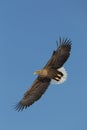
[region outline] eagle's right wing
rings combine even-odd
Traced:
[[[36,80],[34,82],[30,89],[24,94],[24,96],[21,101],[17,104],[15,108],[16,108],[17,111],[23,110],[23,109],[28,107],[33,104],[33,103],[39,99],[46,90],[48,87],[50,83],[50,79],[46,78],[42,78],[38,76]]]
[[[62,41],[60,37],[59,47],[58,45],[58,47],[53,53],[50,59],[47,63],[44,68],[52,68],[57,69],[61,67],[62,67],[62,66],[66,61],[68,58],[70,54],[71,46],[71,41],[67,39],[62,39]]]

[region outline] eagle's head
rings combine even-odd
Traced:
[[[35,76],[36,74],[42,77],[46,77],[48,74],[46,69],[40,69],[42,70],[38,70],[33,73]]]

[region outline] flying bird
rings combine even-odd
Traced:
[[[57,42],[57,49],[53,51],[51,58],[49,60],[45,66],[40,70],[35,71],[35,72],[33,73],[38,75],[36,79],[32,85],[24,95],[23,97],[18,103],[15,108],[18,111],[22,111],[25,107],[25,109],[31,105],[36,101],[44,94],[51,82],[55,84],[60,84],[64,82],[67,78],[67,73],[64,67],[62,67],[70,55],[71,46],[71,42],[70,39],[63,39],[65,38],[61,39],[60,37],[59,42]]]

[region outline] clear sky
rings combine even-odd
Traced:
[[[61,130],[87,130],[87,67],[87,7],[87,1],[85,0],[24,0],[1,0],[0,3],[0,130]],[[72,43],[72,48],[71,55],[67,62],[64,65],[68,73],[68,78],[66,82],[61,85],[50,85],[49,88],[39,101],[35,103],[29,108],[21,112],[16,112],[14,109],[14,105],[21,99],[23,95],[26,91],[32,84],[36,77],[32,74],[34,71],[43,67],[51,56],[53,50],[56,49],[56,40],[58,40],[60,36],[65,38],[67,37],[71,39]]]

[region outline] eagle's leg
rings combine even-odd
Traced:
[[[66,82],[67,77],[67,73],[64,67],[60,68],[55,71],[53,71],[53,74],[51,79],[53,80],[51,80],[53,84],[59,84],[64,82],[65,80]]]
[[[62,72],[55,69],[53,69],[49,71],[48,75],[50,79],[53,79],[57,81],[60,81],[63,76],[63,73]]]
[[[53,80],[60,81],[63,76],[62,72],[61,75],[58,71],[56,75],[53,79],[55,79]]]

